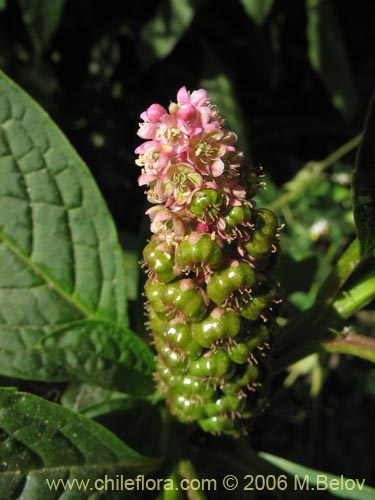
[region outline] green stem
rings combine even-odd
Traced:
[[[361,309],[375,298],[375,269],[373,269],[364,276],[347,291],[343,291],[333,302],[332,306],[340,318],[345,319]]]
[[[282,194],[267,207],[273,210],[279,209],[293,200],[298,198],[306,189],[311,187],[311,184],[317,181],[320,177],[323,171],[357,147],[363,135],[359,134],[353,138],[322,160],[317,162],[309,162],[298,172],[294,178],[285,185],[286,192]]]
[[[375,339],[351,332],[343,336],[320,344],[320,348],[324,351],[331,353],[339,353],[353,355],[369,361],[375,363]]]
[[[321,286],[316,301],[315,307],[323,307],[329,305],[334,299],[339,291],[354,271],[363,260],[360,251],[360,247],[358,239],[355,239],[349,246],[337,262],[334,268]]]
[[[310,309],[300,314],[287,323],[279,332],[275,345],[275,352],[280,354],[291,349],[293,345],[299,349],[298,344],[310,344],[317,340],[321,340],[322,330],[327,330],[331,326],[337,326],[338,319],[343,320],[348,316],[341,316],[339,312],[339,307],[343,307],[343,299],[341,295],[336,305],[334,301],[336,296],[350,276],[363,260],[360,254],[360,248],[358,240],[356,238],[347,249],[339,260],[334,268],[321,286],[315,303]],[[348,296],[345,305],[347,310],[353,312],[355,303],[358,306],[364,304],[363,300],[371,299],[372,278],[370,278],[370,284],[357,287],[361,290],[361,295],[356,299],[352,298],[350,306]]]
[[[178,471],[181,476],[189,481],[189,483],[194,479],[198,479],[198,475],[194,467],[192,462],[189,460],[180,460],[178,467]],[[193,489],[188,489],[187,493],[189,500],[206,500],[206,497],[202,491]]]

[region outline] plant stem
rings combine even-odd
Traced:
[[[198,475],[194,467],[193,463],[189,460],[180,460],[178,467],[178,472],[181,476],[189,481],[189,483],[194,479],[198,479]],[[188,489],[187,493],[189,500],[206,500],[206,497],[202,491],[193,489]]]
[[[362,261],[359,242],[356,238],[349,246],[337,262],[331,272],[321,286],[316,301],[315,307],[323,307],[329,305],[334,299],[339,291],[350,276]]]
[[[364,307],[368,303],[375,298],[375,269],[373,269],[351,287],[349,291],[343,291],[333,302],[332,306],[340,317],[341,318],[345,319]]]
[[[305,164],[292,180],[285,184],[284,188],[286,192],[282,194],[274,201],[267,206],[272,210],[279,209],[293,200],[299,197],[305,190],[310,188],[312,183],[316,182],[324,171],[338,160],[356,148],[360,142],[363,134],[359,134],[344,144],[321,161],[309,162]]]
[[[337,327],[337,322],[345,319],[361,307],[374,296],[373,278],[371,273],[361,280],[358,284],[358,296],[349,291],[341,295],[336,304],[335,298],[342,287],[354,271],[363,260],[360,254],[359,242],[356,238],[349,246],[321,286],[315,303],[311,308],[298,315],[290,321],[280,330],[275,346],[275,351],[280,353],[295,348],[300,349],[300,344],[311,344],[321,340],[321,335],[331,327]],[[348,315],[341,315],[340,308],[347,311]]]

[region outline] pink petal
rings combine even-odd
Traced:
[[[177,94],[177,102],[190,102],[190,96],[185,86],[184,86],[180,88]]]
[[[154,103],[146,110],[146,114],[149,122],[154,123],[156,123],[160,121],[161,117],[167,113],[166,109],[162,106],[160,104]]]
[[[157,128],[158,127],[154,124],[149,123],[145,123],[140,126],[140,127],[137,133],[138,136],[144,139],[154,139]]]
[[[156,180],[158,178],[154,175],[153,175],[145,173],[138,177],[138,185],[140,186],[147,185]]]
[[[204,106],[207,102],[208,101],[207,92],[205,89],[199,89],[194,91],[193,91],[190,98],[190,102],[195,106],[197,107]]]

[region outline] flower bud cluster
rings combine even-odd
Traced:
[[[143,253],[143,264],[148,274],[145,290],[150,328],[153,334],[157,355],[156,378],[159,390],[164,394],[172,413],[185,422],[197,421],[203,429],[210,432],[237,435],[246,430],[248,419],[258,411],[264,395],[264,382],[267,372],[267,352],[271,338],[272,317],[277,299],[278,285],[271,272],[277,249],[278,226],[275,214],[268,209],[256,209],[252,199],[260,184],[261,169],[248,169],[245,180],[242,174],[243,154],[235,148],[237,138],[234,132],[225,129],[223,120],[210,102],[206,91],[202,88],[190,93],[183,87],[177,92],[177,102],[170,103],[168,110],[159,104],[153,104],[143,113],[138,135],[145,140],[136,150],[139,158],[135,161],[142,169],[138,185],[147,186],[147,200],[154,205],[146,212],[150,216],[152,236]]]

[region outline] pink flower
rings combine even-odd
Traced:
[[[173,241],[182,239],[185,233],[185,226],[181,218],[164,206],[158,205],[152,207],[145,212],[149,215],[152,222],[150,228],[152,233],[157,234],[161,237],[162,240],[167,240],[171,239]]]
[[[191,138],[188,156],[190,161],[201,171],[203,175],[211,175],[214,177],[220,176],[224,170],[224,164],[223,157],[227,151],[227,148],[221,141],[224,134],[220,129],[214,129],[208,132],[204,132]]]
[[[178,210],[182,204],[183,205],[189,201],[196,190],[202,186],[203,180],[200,174],[191,165],[180,163],[167,168],[159,185],[159,192],[163,198],[167,198],[166,207],[170,207],[173,210]]]
[[[189,103],[196,107],[206,106],[209,101],[206,89],[199,89],[190,93],[187,90],[185,86],[184,86],[179,89],[177,96],[177,103]]]
[[[156,172],[163,169],[168,164],[170,156],[173,155],[174,151],[173,148],[163,144],[157,141],[147,141],[139,146],[135,151],[139,156],[135,163],[140,166],[145,167],[146,171],[152,172]]]
[[[242,160],[242,155],[235,147],[237,136],[232,132],[222,128],[222,121],[215,109],[210,104],[206,89],[199,89],[189,93],[185,87],[181,87],[177,94],[177,102],[171,102],[167,110],[159,104],[154,103],[141,114],[142,122],[137,135],[147,140],[135,150],[139,156],[135,163],[143,168],[138,180],[139,186],[148,185],[147,197],[149,202],[164,205],[164,211],[150,212],[154,218],[151,226],[155,229],[161,225],[174,226],[191,222],[192,227],[196,226],[197,220],[189,213],[188,208],[194,193],[200,189],[211,188],[222,194],[225,207],[240,205],[245,199],[245,192],[238,183],[238,168]],[[225,224],[223,219],[214,217],[207,227],[220,231]],[[178,224],[171,217],[171,213],[179,213]]]
[[[166,114],[167,114],[167,110],[162,106],[160,104],[154,103],[144,112],[141,114],[141,118],[146,122],[155,123],[159,122],[162,116]]]

